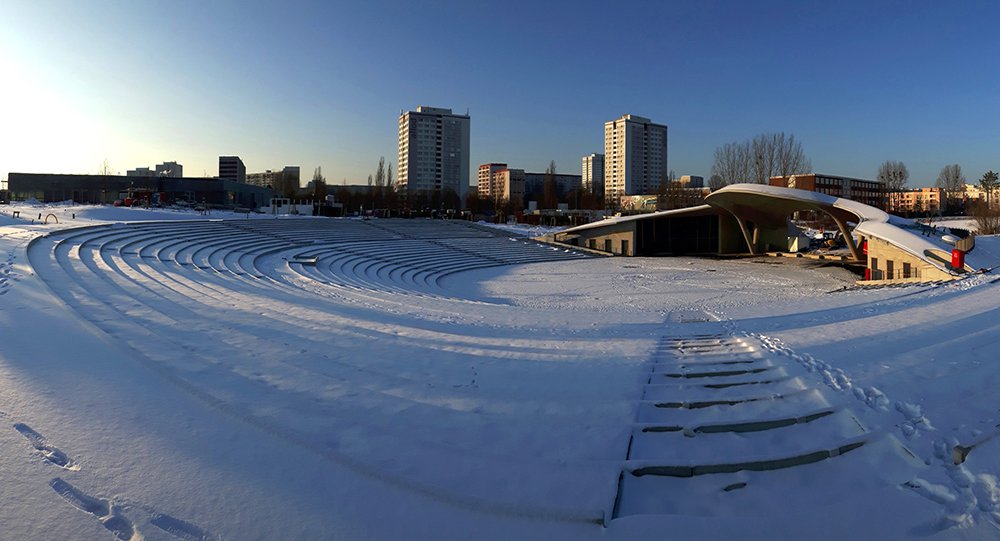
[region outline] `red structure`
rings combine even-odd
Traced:
[[[955,269],[964,269],[965,265],[964,260],[965,252],[961,250],[957,249],[952,249],[952,255],[951,266]]]

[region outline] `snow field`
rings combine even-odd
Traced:
[[[518,466],[529,472],[559,470],[566,459],[594,460],[602,454],[531,437],[521,427],[501,425],[521,416],[545,415],[552,435],[579,425],[578,413],[596,407],[577,405],[558,395],[540,400],[490,400],[491,382],[524,368],[495,363],[499,358],[565,362],[589,353],[584,344],[554,350],[544,339],[475,337],[405,325],[386,325],[371,317],[347,317],[324,313],[329,300],[293,286],[306,277],[302,269],[325,268],[328,257],[318,256],[316,265],[298,264],[300,248],[277,250],[267,245],[249,246],[223,222],[105,227],[54,234],[32,245],[28,255],[37,272],[68,304],[117,341],[122,341],[151,361],[149,366],[177,385],[267,431],[377,475],[433,492],[441,485],[456,486],[473,471],[489,472],[491,462],[510,453],[529,460]],[[315,280],[307,282],[368,302],[381,295],[407,296],[431,290],[441,294],[436,282],[378,273],[371,265],[356,265],[339,274],[355,281],[352,287]],[[574,258],[580,255],[473,231],[480,248],[461,247],[464,269],[497,266],[507,257],[516,262]],[[464,497],[523,514],[599,518],[599,514],[582,512],[578,503],[566,507],[522,504],[524,489],[507,479],[509,494],[499,492],[500,478],[483,487],[473,487]],[[378,245],[369,260],[418,268],[430,258],[427,245],[416,251],[404,249],[416,239],[396,238],[403,249],[387,250]],[[391,348],[372,344],[362,358],[350,358],[329,350],[330,334],[353,340],[392,339]],[[226,261],[224,245],[229,243],[253,255],[249,268],[225,269],[212,266]],[[301,222],[279,222],[253,237],[266,239],[282,233],[297,237]],[[400,440],[413,447],[409,452],[426,455],[430,464],[402,462],[394,450]],[[389,242],[393,237],[365,222],[347,222],[373,230],[368,241]],[[255,321],[226,326],[242,311]],[[400,348],[419,352],[401,365]],[[434,429],[442,424],[457,428],[453,437]],[[316,442],[313,434],[339,434]],[[582,481],[593,482],[594,475],[576,475]],[[447,262],[449,245],[430,244],[442,248]],[[527,389],[539,383],[522,382]]]
[[[1000,438],[989,437],[1000,421],[995,399],[996,286],[989,275],[941,286],[834,292],[853,278],[837,268],[747,260],[592,258],[477,225],[428,221],[272,219],[103,224],[79,230],[15,225],[0,229],[0,253],[11,276],[0,302],[4,347],[0,354],[0,458],[4,490],[0,519],[11,538],[157,539],[394,538],[435,539],[643,539],[671,531],[679,537],[878,539],[916,537],[990,539],[996,534]],[[962,466],[951,461],[955,444],[974,445]]]

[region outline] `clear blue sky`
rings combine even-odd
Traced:
[[[471,111],[472,166],[495,160],[538,172],[554,159],[560,172],[579,173],[581,155],[603,151],[603,122],[629,112],[670,126],[669,162],[677,174],[708,175],[715,147],[768,131],[783,131],[799,138],[817,171],[872,179],[884,159],[904,160],[911,172],[910,185],[930,185],[943,165],[958,162],[971,182],[989,168],[1000,171],[1000,4],[996,2],[771,2],[745,1],[637,2],[409,2],[78,1],[10,0],[0,10],[0,172],[96,172],[105,158],[117,171],[176,159],[189,175],[216,175],[219,154],[240,154],[250,172],[299,164],[306,178],[318,164],[331,182],[363,183],[382,155],[395,165],[398,113],[422,104]]]

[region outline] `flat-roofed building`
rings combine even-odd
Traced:
[[[494,176],[496,172],[507,169],[507,164],[503,163],[487,163],[479,166],[477,178],[477,188],[479,197],[484,198],[492,198],[496,191],[494,187]]]
[[[905,214],[937,213],[944,209],[941,207],[942,199],[942,189],[938,188],[924,187],[889,194],[889,211],[894,213]]]
[[[493,185],[496,195],[505,200],[510,202],[512,209],[516,209],[523,208],[525,189],[525,173],[523,169],[503,169],[494,173],[494,178]]]
[[[606,204],[610,207],[617,206],[621,195],[655,194],[668,171],[668,129],[666,125],[653,123],[650,119],[627,113],[620,118],[605,123],[605,188],[604,195]]]
[[[544,195],[547,173],[536,173],[524,172],[524,197],[528,200],[542,201]],[[568,193],[574,190],[581,190],[582,184],[582,175],[564,174],[557,173],[552,175],[555,191],[554,195],[558,198],[562,198]]]
[[[151,177],[155,176],[162,177],[180,178],[183,177],[183,166],[175,162],[164,162],[155,166],[155,170],[147,167],[141,167],[126,171],[126,176],[145,177]]]
[[[263,187],[273,187],[275,178],[276,175],[280,176],[280,172],[275,172],[271,170],[266,170],[265,172],[251,173],[247,173],[246,178],[246,183],[252,185]]]
[[[813,173],[769,177],[769,185],[812,191],[836,197],[854,200],[876,208],[886,208],[886,196],[884,184],[879,181]]]
[[[603,198],[604,188],[605,154],[593,153],[582,158],[582,177],[581,181],[583,190],[598,197]]]
[[[470,188],[470,115],[455,115],[450,109],[419,106],[416,111],[403,112],[399,117],[398,146],[397,187],[406,193],[423,192],[441,192],[451,189],[462,200]]]
[[[179,178],[183,177],[183,166],[175,161],[170,162],[165,162],[155,166],[155,171],[157,176],[161,176],[175,178]]]
[[[242,183],[246,183],[246,168],[241,159],[237,156],[219,156],[219,173],[218,178],[227,180],[231,180]]]
[[[682,175],[677,181],[679,185],[685,188],[705,188],[704,178],[700,176],[690,175]]]
[[[156,176],[88,175],[9,173],[9,189],[13,200],[37,199],[44,202],[72,200],[78,203],[92,203],[107,204],[129,196],[142,198],[138,194],[148,195],[151,203],[167,204],[181,200],[191,203],[202,203],[212,206],[232,208],[237,207],[257,208],[267,203],[274,194],[273,190],[249,185],[226,179]]]

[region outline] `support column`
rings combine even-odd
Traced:
[[[737,222],[740,228],[748,247],[749,251],[751,255],[757,255],[754,244],[743,220],[732,211],[727,208],[726,210],[732,215]]]
[[[847,227],[846,222],[845,222],[832,214],[827,213],[835,222],[843,235],[854,260],[856,261],[860,261],[864,260],[861,253],[850,232]]]

